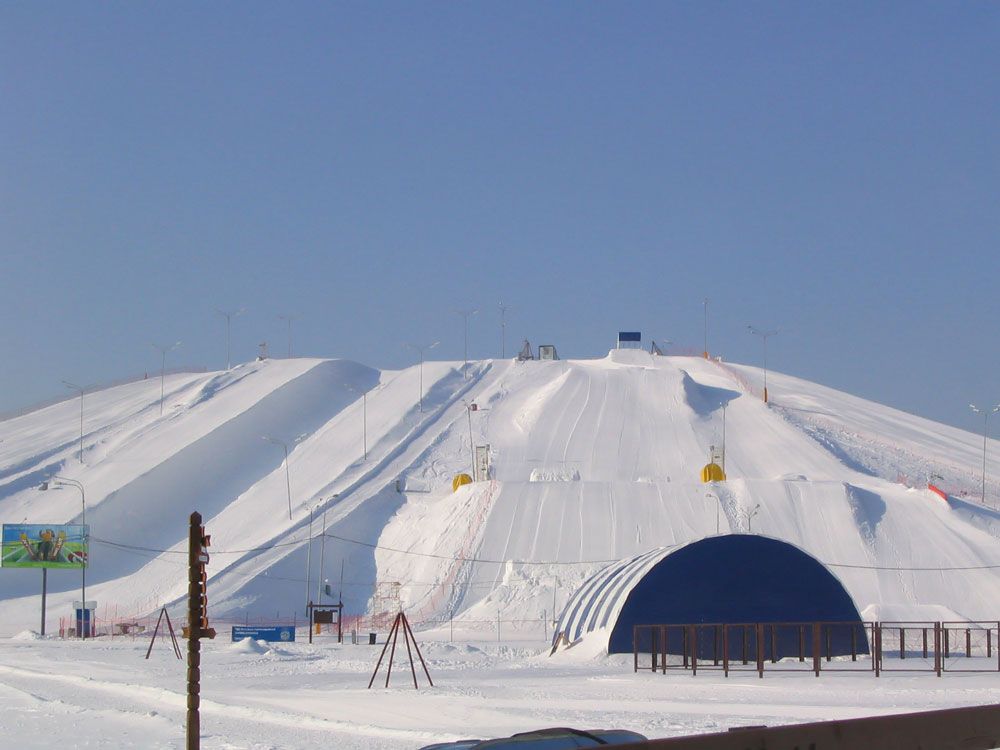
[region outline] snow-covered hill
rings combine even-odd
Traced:
[[[348,613],[368,610],[377,583],[397,583],[401,601],[416,621],[464,611],[471,616],[533,619],[563,604],[580,581],[608,561],[717,533],[750,529],[797,544],[828,564],[867,613],[919,617],[932,606],[961,618],[996,617],[1000,602],[1000,514],[978,503],[982,438],[788,376],[769,372],[770,405],[760,401],[757,370],[693,357],[660,357],[623,349],[598,360],[469,363],[428,362],[421,368],[382,372],[344,360],[295,359],[254,362],[221,373],[168,375],[161,417],[159,380],[139,381],[84,396],[83,464],[78,460],[79,400],[70,400],[0,423],[0,522],[78,522],[81,496],[71,487],[40,492],[40,482],[59,474],[84,485],[92,540],[87,598],[139,615],[182,598],[187,515],[198,509],[213,537],[211,597],[213,616],[302,612],[323,577],[342,590]],[[39,575],[30,570],[0,570],[1,634],[37,623]],[[470,440],[491,446],[492,478],[452,491],[451,477],[472,467]],[[79,592],[79,575],[55,570],[49,576],[49,610],[64,615]],[[709,488],[698,479],[711,445],[722,446],[724,429],[728,481]],[[955,496],[947,502],[925,488],[930,476]],[[282,447],[264,436],[289,445],[287,475]],[[992,460],[987,474],[997,476],[1000,462]]]

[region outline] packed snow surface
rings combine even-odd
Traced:
[[[128,624],[168,608],[177,623],[184,615],[187,515],[197,509],[211,535],[210,616],[219,624],[255,619],[302,622],[307,601],[343,597],[346,615],[378,616],[404,609],[418,632],[430,638],[429,655],[442,684],[433,691],[364,691],[375,658],[361,647],[213,643],[207,651],[206,747],[310,747],[325,735],[343,739],[345,747],[416,747],[433,739],[507,733],[546,724],[619,726],[658,736],[703,729],[995,700],[993,677],[948,677],[947,684],[841,675],[816,682],[682,681],[639,675],[588,645],[591,661],[571,662],[537,656],[559,611],[582,581],[612,561],[726,532],[753,532],[792,542],[831,568],[866,618],[899,619],[997,619],[1000,606],[998,484],[987,482],[987,507],[979,502],[983,438],[779,373],[768,373],[770,404],[762,402],[757,369],[697,358],[617,351],[595,360],[445,362],[385,372],[345,360],[293,359],[247,363],[227,372],[167,375],[162,403],[158,378],[84,394],[82,449],[78,398],[0,422],[0,522],[80,523],[84,497],[74,486],[39,485],[58,476],[82,483],[91,540],[86,599],[98,601],[98,622]],[[79,644],[31,636],[39,625],[40,573],[7,568],[0,574],[0,690],[24,737],[62,731],[53,716],[80,716],[96,746],[173,746],[180,714],[181,669],[162,655],[148,672],[140,659],[145,640]],[[81,594],[81,576],[72,570],[49,572],[47,630],[54,633]],[[453,475],[473,472],[473,446],[489,446],[490,474],[452,492]],[[729,479],[713,486],[699,482],[712,446]],[[1000,477],[997,443],[990,441],[987,476]],[[485,647],[457,645],[493,639],[530,645]]]

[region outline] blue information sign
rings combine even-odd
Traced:
[[[257,640],[262,640],[268,642],[290,642],[295,641],[295,628],[291,626],[257,627],[256,626],[232,626],[232,641],[236,642],[248,637]]]
[[[621,331],[618,335],[618,342],[641,342],[641,332],[631,331]]]

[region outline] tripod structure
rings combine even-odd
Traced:
[[[401,610],[396,616],[391,627],[381,654],[368,686],[370,690],[377,675],[386,652],[391,642],[391,648],[387,665],[387,671],[385,681],[385,687],[389,686],[392,667],[399,632],[402,630],[406,647],[413,680],[414,688],[419,690],[413,657],[413,650],[417,654],[428,682],[432,687],[433,684],[425,663],[405,614]]]

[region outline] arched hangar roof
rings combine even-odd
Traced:
[[[859,612],[841,582],[821,563],[793,544],[761,535],[735,534],[707,538],[676,548],[658,548],[606,567],[584,582],[571,598],[560,617],[555,638],[564,633],[571,642],[600,630],[608,639],[608,653],[632,652],[633,625],[639,624],[754,623],[779,622],[860,622]]]

